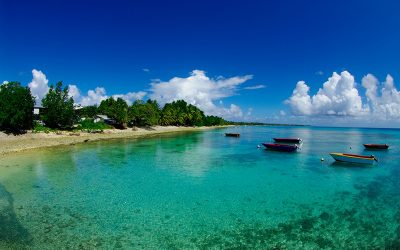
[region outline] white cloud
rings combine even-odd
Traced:
[[[314,73],[317,75],[321,75],[320,76],[324,75],[324,72],[321,70],[318,71]]]
[[[311,115],[312,113],[312,107],[311,98],[308,93],[310,88],[306,85],[304,81],[299,81],[296,86],[296,87],[293,92],[291,97],[287,100],[284,102],[290,105],[293,114],[298,115]]]
[[[83,106],[94,105],[99,105],[101,101],[106,99],[109,97],[106,93],[105,88],[100,87],[96,87],[95,90],[89,90],[86,95],[81,95],[81,92],[77,85],[71,84],[67,87],[69,87],[69,96],[74,98],[75,103],[80,104]],[[33,77],[32,81],[28,85],[31,90],[32,94],[36,99],[36,104],[40,106],[42,98],[47,94],[49,89],[48,82],[49,82],[45,74],[41,71],[34,69],[32,71]],[[129,105],[136,100],[142,99],[147,93],[142,91],[137,92],[129,92],[125,94],[119,94],[113,95],[114,99],[119,97],[125,100]]]
[[[400,92],[396,88],[394,84],[394,80],[391,75],[387,75],[386,80],[383,84],[380,84],[377,78],[371,74],[365,75],[362,80],[362,85],[366,90],[366,96],[369,103],[372,109],[373,114],[375,118],[388,120],[400,118]]]
[[[280,110],[280,115],[282,116],[286,116],[286,112],[282,110]]]
[[[10,82],[8,81],[5,80],[5,82],[4,80],[2,84],[8,84]]]
[[[129,92],[125,94],[121,94],[113,95],[114,98],[121,98],[125,100],[130,106],[134,101],[143,99],[143,98],[147,93],[143,91],[138,91],[140,92]]]
[[[162,105],[166,103],[182,99],[189,103],[198,107],[203,110],[206,114],[222,116],[226,118],[239,118],[243,116],[243,112],[239,106],[232,104],[227,108],[215,105],[213,102],[234,95],[239,85],[251,79],[252,75],[239,76],[228,78],[219,77],[215,79],[207,77],[204,71],[198,70],[193,70],[188,78],[175,77],[166,82],[158,81],[153,81],[151,84],[151,89],[152,93],[149,97],[158,101]]]
[[[365,101],[363,102],[358,90],[353,76],[348,71],[344,71],[340,74],[334,73],[323,85],[315,95],[310,96],[309,91],[310,89],[304,81],[298,82],[291,97],[284,102],[290,106],[292,114],[310,117],[310,120],[321,121],[328,123],[333,121],[323,116],[328,116],[332,115],[341,116],[341,120],[334,120],[340,124],[372,126],[396,126],[400,125],[399,119],[400,117],[400,93],[395,86],[393,76],[387,75],[385,82],[381,83],[374,75],[368,74],[362,78],[362,86],[365,91]]]
[[[69,85],[69,95],[73,97],[75,102],[80,104],[83,106],[96,105],[100,105],[101,101],[106,99],[110,97],[106,94],[106,92],[105,88],[101,87],[96,87],[95,90],[88,90],[87,95],[83,96],[80,93],[80,91],[76,85]],[[137,92],[129,92],[125,94],[116,94],[111,96],[115,98],[115,99],[120,98],[124,99],[128,104],[129,105],[130,105],[136,100],[144,99],[142,98],[148,93],[141,91]]]
[[[76,101],[79,103],[83,106],[95,105],[99,105],[103,99],[104,100],[108,98],[107,94],[106,96],[106,92],[105,88],[101,87],[96,87],[95,90],[90,90],[88,91],[86,96],[82,96],[80,101]]]
[[[32,70],[33,77],[32,81],[28,84],[32,94],[36,99],[36,104],[39,105],[41,104],[41,101],[48,91],[49,87],[48,84],[48,80],[43,72],[35,69]]]
[[[252,86],[244,87],[244,89],[249,90],[254,90],[259,89],[266,88],[266,86],[261,84],[259,85]]]
[[[142,71],[146,72],[150,72],[150,69],[146,68],[143,68]]]
[[[309,93],[309,86],[303,81],[298,82],[292,95],[286,102],[291,108],[293,114],[298,115],[326,115],[349,116],[358,116],[366,114],[368,112],[368,108],[362,104],[362,99],[358,92],[354,78],[349,72],[343,71],[340,75],[334,72],[330,78],[323,84],[323,88],[320,88],[316,95],[310,96]]]
[[[76,103],[79,99],[80,101],[80,92],[79,88],[75,85],[70,85],[68,86],[69,90],[68,95],[73,98]]]

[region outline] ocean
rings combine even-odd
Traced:
[[[3,157],[0,162],[0,248],[52,249],[56,248],[85,249],[227,249],[369,249],[374,248],[400,249],[400,129],[387,129],[263,126],[240,126],[196,132],[161,135],[146,138],[103,141],[22,152]],[[273,152],[257,146],[264,142],[271,142],[273,137],[298,137],[303,139],[301,149],[294,153]],[[337,163],[329,156],[329,152],[342,152],[376,156],[380,162],[370,166]],[[390,145],[389,151],[366,151],[362,143],[386,143]],[[240,133],[240,138],[224,137],[225,132]]]

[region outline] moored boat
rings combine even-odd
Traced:
[[[279,151],[288,152],[293,152],[297,150],[299,146],[295,145],[280,144],[274,143],[262,143],[267,149]]]
[[[225,136],[230,137],[240,137],[240,134],[238,133],[225,133]]]
[[[373,163],[378,160],[373,155],[369,156],[358,155],[354,154],[338,153],[330,153],[330,154],[336,161],[354,163],[369,164],[373,164]]]
[[[276,142],[287,143],[300,143],[302,140],[299,138],[274,138],[272,139]]]
[[[385,144],[363,144],[366,149],[388,149],[389,147],[389,145]]]

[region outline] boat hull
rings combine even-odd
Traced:
[[[366,149],[376,149],[385,150],[389,148],[389,145],[385,144],[363,144]]]
[[[240,134],[238,133],[225,133],[225,136],[228,137],[240,137]]]
[[[298,146],[296,145],[290,145],[280,144],[266,143],[261,144],[267,148],[267,149],[272,150],[286,152],[293,152],[297,150],[298,148]]]
[[[339,153],[330,153],[330,154],[336,161],[343,162],[353,163],[366,164],[373,164],[376,160],[377,159],[373,156],[365,156],[349,154]]]
[[[302,140],[299,138],[274,138],[272,139],[276,142],[287,143],[300,143]]]

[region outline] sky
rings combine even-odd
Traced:
[[[179,99],[183,99],[203,109],[207,114],[220,115],[229,120],[340,126],[400,127],[400,94],[396,86],[400,75],[400,4],[396,1],[222,1],[109,1],[95,0],[75,1],[12,1],[0,0],[0,81],[18,81],[29,87],[39,103],[51,84],[61,81],[70,87],[70,93],[77,102],[86,105],[95,104],[110,96],[121,97],[131,103],[137,99],[156,99],[161,104]]]

